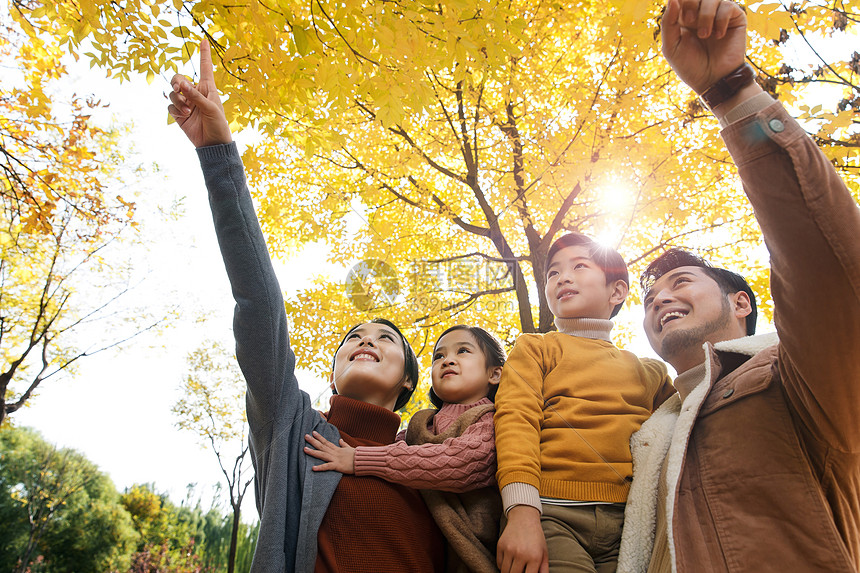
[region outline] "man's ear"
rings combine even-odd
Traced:
[[[629,285],[623,280],[619,279],[614,282],[610,295],[609,301],[613,306],[623,303],[627,296],[629,291]]]
[[[730,295],[730,301],[734,314],[737,319],[742,319],[747,317],[752,311],[752,305],[748,294],[742,290]]]
[[[488,381],[489,385],[495,385],[499,384],[503,368],[498,366],[490,368],[490,375]]]
[[[334,380],[334,372],[330,372],[330,388],[333,394],[337,394],[337,391]]]

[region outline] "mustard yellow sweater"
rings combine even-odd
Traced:
[[[674,393],[665,365],[657,360],[639,358],[627,351],[620,350],[607,340],[577,336],[560,332],[528,334],[519,337],[504,368],[496,399],[495,427],[498,462],[497,480],[500,488],[515,483],[527,484],[538,489],[541,497],[580,501],[625,502],[632,477],[632,463],[629,445],[630,437],[660,404]],[[611,321],[584,319],[591,324],[609,323],[604,335],[607,339]]]

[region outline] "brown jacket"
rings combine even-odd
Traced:
[[[758,336],[706,346],[706,376],[682,404],[676,395],[664,404],[633,438],[634,476],[627,512],[618,571],[646,571],[654,540],[657,477],[667,455],[669,550],[677,572],[843,572],[860,570],[860,210],[827,159],[777,102],[757,114],[729,126],[722,134],[734,159],[771,254],[771,288],[775,306],[775,322],[779,339]]]

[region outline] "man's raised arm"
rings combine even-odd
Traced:
[[[724,126],[723,137],[734,160],[771,255],[771,288],[775,306],[775,322],[780,338],[780,369],[787,394],[806,426],[821,440],[843,451],[855,451],[860,440],[860,417],[855,414],[860,399],[860,270],[860,210],[834,168],[800,126],[750,78],[744,68],[747,18],[737,3],[723,0],[669,0],[662,23],[663,53],[680,78],[704,99]]]

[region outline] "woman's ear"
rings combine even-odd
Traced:
[[[503,368],[501,366],[491,367],[489,374],[490,374],[488,382],[491,385],[495,385],[499,384]]]
[[[332,394],[337,394],[337,391],[336,386],[334,380],[334,373],[333,371],[330,375],[330,388],[332,392]]]

